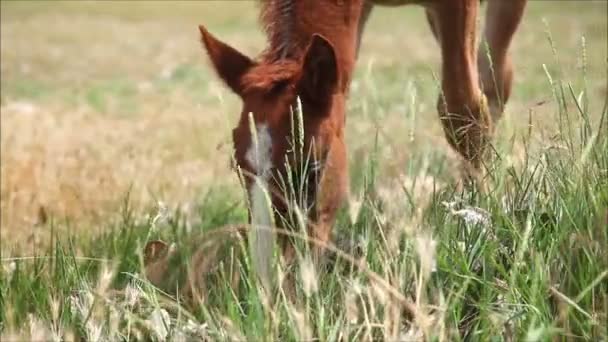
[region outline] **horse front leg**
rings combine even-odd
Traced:
[[[479,5],[479,0],[444,0],[435,2],[427,7],[427,13],[431,26],[439,41],[442,54],[442,93],[439,97],[437,106],[447,140],[454,149],[465,159],[468,171],[473,175],[481,171],[482,161],[485,149],[487,145],[492,122],[488,112],[486,100],[478,84],[478,73],[476,61],[476,21]]]
[[[487,7],[484,36],[478,55],[478,66],[480,74],[480,82],[488,101],[491,114],[494,124],[498,121],[502,115],[504,107],[510,96],[512,84],[513,70],[511,59],[508,50],[513,37],[522,19],[527,0],[489,0]]]

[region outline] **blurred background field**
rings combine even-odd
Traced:
[[[24,253],[47,243],[52,221],[54,229],[77,234],[97,233],[115,219],[127,195],[134,209],[139,212],[161,201],[170,207],[194,208],[207,192],[216,189],[238,204],[241,194],[236,178],[229,169],[230,133],[240,109],[239,100],[216,79],[200,46],[197,25],[204,23],[213,34],[253,56],[266,46],[258,22],[254,1],[131,1],[1,1],[1,215],[3,255]],[[410,6],[392,9],[377,8],[372,16],[364,38],[349,104],[347,138],[354,180],[357,174],[357,161],[366,159],[376,143],[382,147],[378,154],[381,179],[388,181],[407,173],[406,164],[415,158],[432,161],[427,173],[440,180],[449,180],[454,163],[435,112],[440,52],[428,28],[421,7]],[[497,144],[527,130],[530,121],[535,128],[535,143],[548,144],[557,127],[556,106],[543,65],[552,73],[587,85],[591,119],[598,120],[607,92],[606,1],[536,1],[532,0],[512,47],[516,72],[512,98],[506,111]],[[587,80],[581,78],[581,36],[586,37]],[[547,32],[553,39],[561,67],[557,69]],[[515,164],[521,159],[516,145],[509,156]]]

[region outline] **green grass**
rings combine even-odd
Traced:
[[[197,237],[223,226],[246,222],[247,213],[237,186],[206,184],[190,209],[176,210],[151,207],[143,214],[132,208],[132,194],[116,191],[114,196],[123,202],[120,210],[92,223],[73,222],[52,216],[37,229],[52,232],[47,246],[32,253],[3,249],[0,283],[0,330],[3,340],[48,340],[55,335],[68,340],[101,336],[108,340],[162,340],[164,330],[172,339],[245,340],[303,340],[311,336],[324,341],[349,340],[451,340],[509,341],[584,340],[603,341],[608,340],[608,125],[605,51],[585,51],[579,47],[562,53],[563,36],[543,34],[537,50],[519,70],[513,97],[519,112],[504,120],[495,143],[496,153],[489,164],[489,190],[485,193],[454,187],[454,163],[448,159],[444,146],[424,137],[438,130],[426,127],[437,93],[437,86],[430,72],[437,72],[420,57],[406,68],[387,61],[367,70],[368,57],[361,58],[349,107],[352,205],[341,212],[335,230],[337,244],[357,260],[336,257],[332,268],[312,274],[307,267],[306,250],[296,268],[299,302],[293,306],[280,296],[270,308],[258,288],[246,256],[239,269],[244,278],[237,292],[232,294],[224,273],[211,274],[212,294],[207,304],[191,308],[150,285],[142,276],[142,248],[149,241],[160,238],[184,249],[186,262]],[[113,69],[97,80],[71,84],[78,77],[58,69],[55,82],[41,74],[31,79],[15,72],[3,78],[2,102],[23,98],[37,105],[60,102],[71,110],[84,102],[99,115],[137,112],[144,106],[165,104],[163,94],[170,98],[180,93],[179,101],[209,105],[216,99],[208,91],[209,68],[187,58],[180,60],[165,78],[138,69],[135,79],[119,77]],[[118,6],[109,6],[98,9],[102,15],[137,21],[163,17],[164,12],[152,6],[143,13],[127,15]],[[239,16],[231,13],[217,23],[226,32],[247,31]],[[14,5],[12,14],[26,17],[37,13],[28,1]],[[150,81],[153,95],[146,97],[135,91],[140,80]],[[550,6],[546,12],[532,5],[530,17],[563,13]],[[589,30],[588,45],[605,39],[606,33]],[[185,2],[172,15],[180,18],[192,15]],[[387,12],[387,20],[378,20],[374,27],[385,29],[396,14]],[[415,319],[401,303],[410,301],[420,316]],[[358,124],[364,125],[365,146],[356,132]],[[520,104],[543,100],[548,103],[538,107]],[[220,111],[234,110],[233,98]],[[69,6],[77,14],[86,3]],[[381,125],[397,119],[401,126]],[[183,148],[193,141],[186,141],[170,150]],[[543,126],[534,117],[543,114]],[[216,140],[199,142],[215,146]],[[2,235],[13,233],[3,226]],[[216,162],[212,153],[207,162]],[[129,302],[134,293],[138,301]],[[146,136],[136,138],[143,144]],[[163,314],[169,318],[163,326]]]

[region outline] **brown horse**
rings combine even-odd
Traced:
[[[308,219],[307,229],[312,238],[328,242],[337,210],[344,201],[348,186],[346,147],[344,143],[345,106],[348,85],[354,68],[358,22],[363,0],[354,0],[343,4],[335,1],[296,1],[266,1],[262,3],[261,17],[271,44],[256,62],[212,36],[203,26],[199,26],[204,45],[212,63],[219,76],[231,90],[241,97],[243,104],[240,120],[233,132],[236,167],[243,175],[250,201],[250,221],[255,225],[287,227],[294,216],[293,209],[300,208]],[[268,282],[271,252],[270,244],[271,236],[258,231],[257,237],[253,236],[254,258],[263,281]],[[300,99],[304,133],[302,139],[292,139],[293,115],[291,115]],[[296,196],[295,204],[285,192],[284,185],[286,179],[300,179],[305,196]],[[283,254],[288,263],[293,259],[295,250],[292,244],[282,238]],[[323,248],[313,247],[313,255],[317,260]],[[268,212],[267,193],[274,210],[274,216]],[[296,148],[289,143],[294,140],[302,141]],[[300,175],[295,174],[304,168],[307,172]],[[323,14],[320,21],[315,13]]]
[[[479,0],[272,0],[261,2],[261,19],[269,40],[269,47],[255,61],[212,36],[204,27],[200,26],[202,40],[215,70],[228,87],[242,99],[243,107],[238,125],[232,132],[237,168],[243,173],[250,200],[250,220],[255,224],[283,226],[293,205],[281,191],[281,181],[290,177],[293,170],[301,170],[305,159],[289,143],[293,126],[292,109],[300,98],[303,115],[303,151],[309,151],[313,165],[305,175],[305,200],[298,203],[298,207],[307,209],[309,235],[322,241],[328,241],[338,208],[343,203],[348,185],[346,150],[344,139],[345,103],[364,27],[374,5],[400,5],[414,3],[425,6],[428,20],[442,51],[442,92],[438,102],[438,110],[448,141],[476,171],[481,169],[483,152],[491,135],[493,121],[498,120],[510,93],[512,76],[512,67],[507,51],[521,18],[527,0],[488,0],[488,6],[485,33],[489,54],[483,49],[477,55],[476,38],[476,19],[478,14]],[[261,268],[267,279],[270,235],[265,235],[254,243]],[[289,261],[293,256],[293,245],[284,242],[284,255]],[[270,214],[266,207],[267,191],[275,214]],[[320,248],[315,248],[315,255],[320,255]]]

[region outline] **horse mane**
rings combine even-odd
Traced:
[[[340,0],[336,4],[328,3],[332,0],[259,0],[259,20],[268,41],[268,47],[257,57],[264,62],[250,69],[242,80],[242,85],[245,90],[258,90],[267,91],[278,83],[298,76],[299,69],[298,64],[306,44],[313,32],[321,31],[330,36],[333,34],[339,36],[345,31],[343,27],[360,14],[359,1],[347,1],[343,4]],[[320,12],[335,12],[329,23],[315,23],[310,13],[301,3],[305,1],[318,1],[314,8]],[[344,22],[340,22],[339,15],[344,15]],[[343,88],[348,87],[348,81],[344,81]],[[336,29],[342,33],[333,33]]]
[[[243,77],[241,82],[244,92],[259,91],[270,91],[275,84],[295,78],[300,70],[296,54],[295,20],[296,2],[302,0],[260,0],[260,15],[259,19],[268,39],[269,46],[258,58],[265,62],[253,66]]]
[[[273,61],[293,57],[293,49],[296,38],[294,33],[296,20],[295,16],[296,8],[296,1],[302,0],[261,0],[260,20],[270,44],[270,48],[266,51],[265,56]]]

